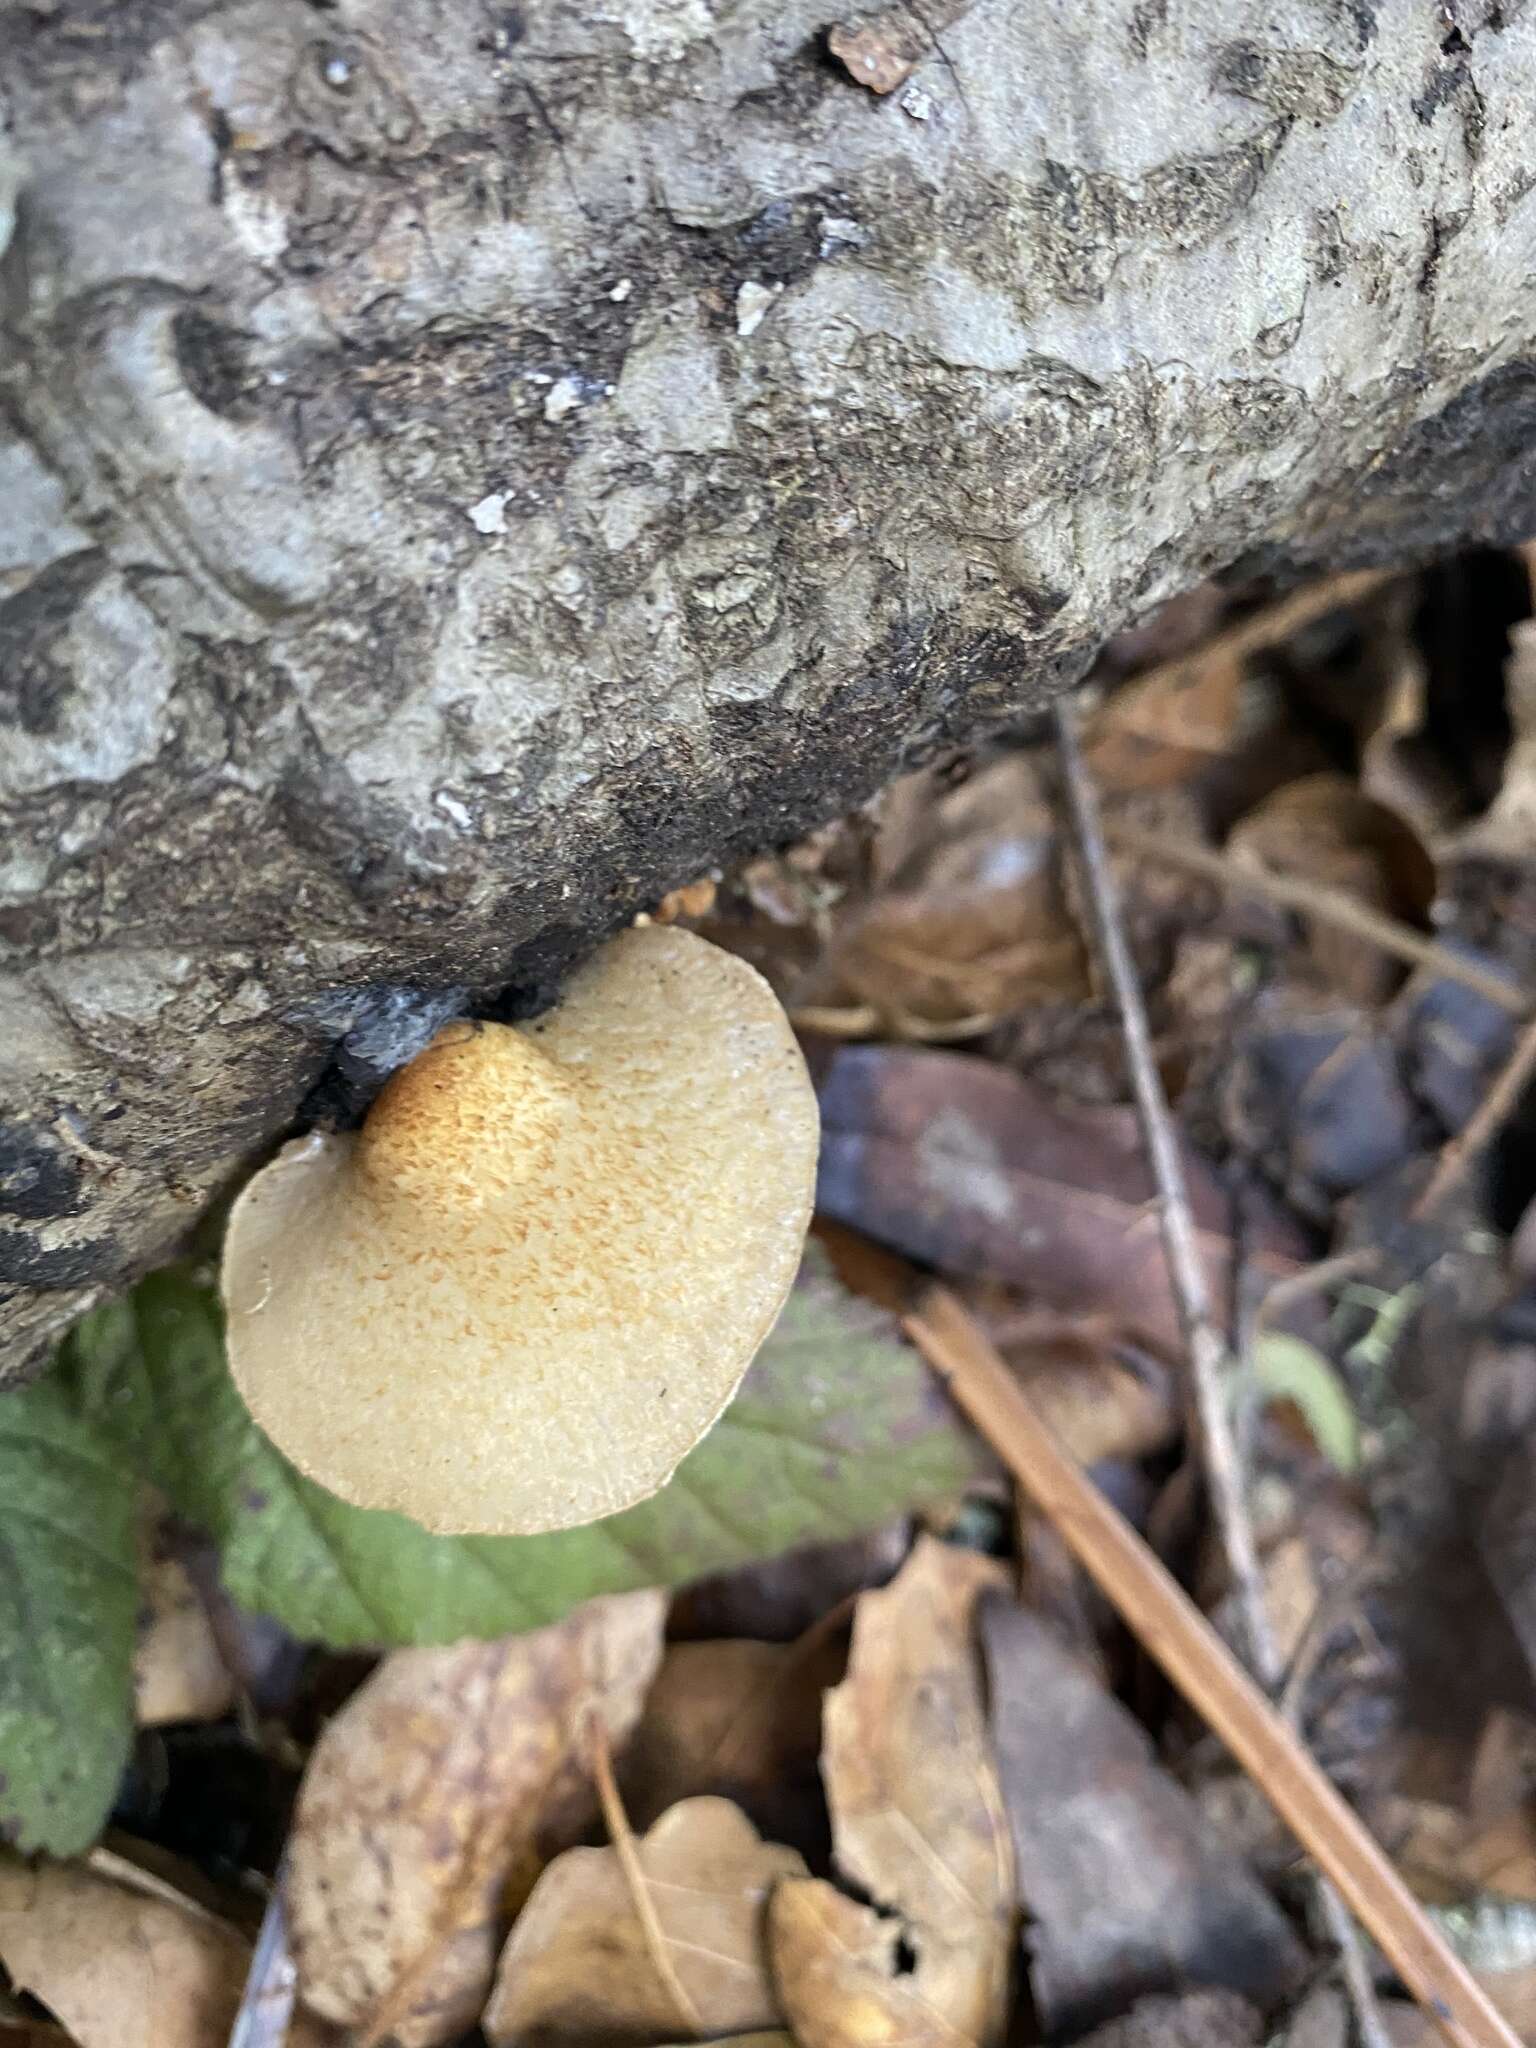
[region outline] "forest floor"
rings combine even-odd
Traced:
[[[996,2048],[1084,2040],[1103,2048],[1536,2040],[1536,552],[1476,555],[1414,575],[1348,574],[1291,592],[1205,587],[1112,644],[1071,709],[922,770],[804,843],[680,890],[656,910],[754,961],[801,1031],[824,1113],[819,1215],[806,1276],[735,1410],[658,1500],[595,1539],[439,1540],[315,1502],[229,1403],[196,1261],[77,1339],[25,1428],[121,1446],[136,1403],[152,1414],[119,1732],[70,1696],[81,1645],[58,1650],[45,1759],[0,1753],[0,1820],[28,1856],[0,1865],[0,2048],[274,2048],[279,2041],[609,2048],[724,2040],[805,2048]],[[75,1583],[11,1542],[0,1507],[0,1550],[46,1608]]]

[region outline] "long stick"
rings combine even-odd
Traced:
[[[1163,1671],[1256,1781],[1454,2048],[1520,2048],[1516,2037],[1469,1972],[1444,1942],[1374,1840],[1178,1583],[1061,1447],[977,1325],[955,1297],[936,1287],[904,1326],[964,1409]]]
[[[1233,1379],[1229,1347],[1214,1318],[1179,1145],[1155,1059],[1144,999],[1126,938],[1094,785],[1081,753],[1073,707],[1064,699],[1055,709],[1056,739],[1068,808],[1099,945],[1120,1012],[1140,1124],[1158,1190],[1165,1254],[1186,1340],[1207,1477],[1224,1558],[1238,1604],[1249,1665],[1268,1690],[1280,1679],[1280,1659],[1270,1623],[1247,1503],[1242,1462],[1226,1393]],[[1386,2048],[1386,2036],[1376,2005],[1367,1962],[1344,1905],[1325,1880],[1316,1884],[1318,1906],[1338,1958],[1365,2048]]]
[[[1155,1059],[1146,1011],[1119,909],[1118,892],[1106,852],[1096,793],[1082,756],[1073,708],[1064,700],[1054,708],[1055,733],[1067,805],[1100,954],[1120,1012],[1137,1111],[1159,1198],[1160,1221],[1172,1292],[1177,1303],[1190,1363],[1195,1406],[1217,1533],[1239,1611],[1247,1657],[1263,1683],[1272,1685],[1279,1675],[1229,1412],[1230,1355],[1212,1312],[1208,1280],[1190,1204],[1182,1156]]]

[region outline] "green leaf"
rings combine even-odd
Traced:
[[[818,1265],[809,1265],[735,1402],[666,1488],[650,1501],[598,1524],[540,1537],[435,1537],[399,1515],[351,1508],[297,1473],[252,1422],[226,1373],[217,1304],[211,1291],[174,1270],[149,1277],[128,1302],[86,1319],[68,1345],[74,1386],[87,1413],[113,1434],[181,1513],[208,1528],[222,1548],[224,1579],[237,1600],[276,1617],[296,1634],[337,1646],[443,1642],[539,1627],[597,1593],[680,1582],[812,1542],[856,1534],[905,1509],[962,1489],[982,1457],[917,1355],[894,1338],[889,1318],[846,1294]]]
[[[98,1834],[113,1801],[130,1746],[133,1726],[131,1667],[138,1601],[134,1537],[136,1478],[112,1443],[82,1419],[56,1375],[0,1399],[0,1832],[19,1849],[69,1856],[82,1852]]]
[[[1256,1381],[1268,1400],[1288,1400],[1300,1411],[1319,1450],[1344,1474],[1356,1471],[1360,1463],[1359,1425],[1345,1385],[1331,1362],[1311,1344],[1284,1332],[1270,1331],[1261,1334],[1254,1348],[1253,1368]]]

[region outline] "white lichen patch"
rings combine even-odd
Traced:
[[[782,282],[766,286],[754,280],[749,280],[742,283],[737,293],[735,305],[737,335],[744,338],[749,337],[760,327],[783,289]]]
[[[505,492],[492,492],[467,509],[467,515],[477,531],[486,536],[506,534],[507,528],[505,509],[509,494]]]

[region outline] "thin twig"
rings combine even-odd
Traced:
[[[1511,1014],[1528,1017],[1533,1006],[1531,994],[1393,918],[1328,885],[1245,862],[1219,850],[1178,841],[1116,821],[1106,828],[1108,838],[1118,847],[1210,881],[1232,892],[1261,897],[1340,928],[1411,964],[1430,969],[1469,988]]]
[[[1065,1452],[967,1310],[943,1289],[934,1288],[904,1326],[957,1400],[1166,1675],[1254,1779],[1375,1940],[1414,1996],[1455,2048],[1517,2048],[1517,2038],[1465,1966],[1451,1951],[1378,1845],[1210,1624],[1141,1538]]]
[[[1119,1009],[1139,1121],[1159,1198],[1160,1220],[1169,1275],[1189,1355],[1195,1407],[1218,1538],[1240,1619],[1248,1660],[1266,1687],[1278,1678],[1278,1664],[1263,1602],[1262,1583],[1231,1426],[1227,1397],[1231,1366],[1227,1344],[1216,1325],[1180,1150],[1155,1059],[1146,1011],[1119,911],[1118,892],[1107,855],[1096,795],[1082,756],[1073,708],[1064,699],[1054,708],[1055,733],[1069,817],[1101,958]]]
[[[1214,1318],[1179,1146],[1156,1061],[1142,992],[1125,934],[1095,790],[1081,752],[1074,708],[1063,699],[1054,710],[1055,734],[1069,816],[1100,952],[1119,1008],[1140,1125],[1158,1193],[1165,1254],[1188,1352],[1206,1476],[1223,1556],[1241,1620],[1249,1665],[1267,1690],[1280,1681],[1280,1661],[1266,1605],[1239,1454],[1227,1395],[1233,1377],[1230,1350]],[[1317,1881],[1318,1905],[1340,1958],[1346,1990],[1355,2009],[1364,2048],[1385,2048],[1385,2036],[1358,1936],[1343,1905],[1325,1881]]]
[[[1536,1019],[1526,1027],[1469,1123],[1442,1148],[1430,1180],[1412,1209],[1412,1219],[1417,1222],[1425,1220],[1493,1139],[1517,1105],[1536,1072]]]
[[[590,1753],[594,1780],[612,1846],[618,1855],[650,1959],[685,2028],[697,2040],[705,2032],[700,2012],[676,1970],[640,1858],[635,1838],[615,1780],[606,1732],[595,1716],[590,1725]]]
[[[287,2039],[296,1995],[297,1976],[289,1942],[284,1897],[286,1858],[274,1877],[268,1904],[259,1929],[240,2004],[232,2025],[228,2048],[282,2048]]]
[[[1304,1302],[1349,1280],[1366,1276],[1380,1266],[1381,1254],[1377,1248],[1363,1247],[1325,1258],[1297,1273],[1268,1284],[1254,1318],[1254,1331],[1257,1336],[1272,1328],[1279,1318]]]

